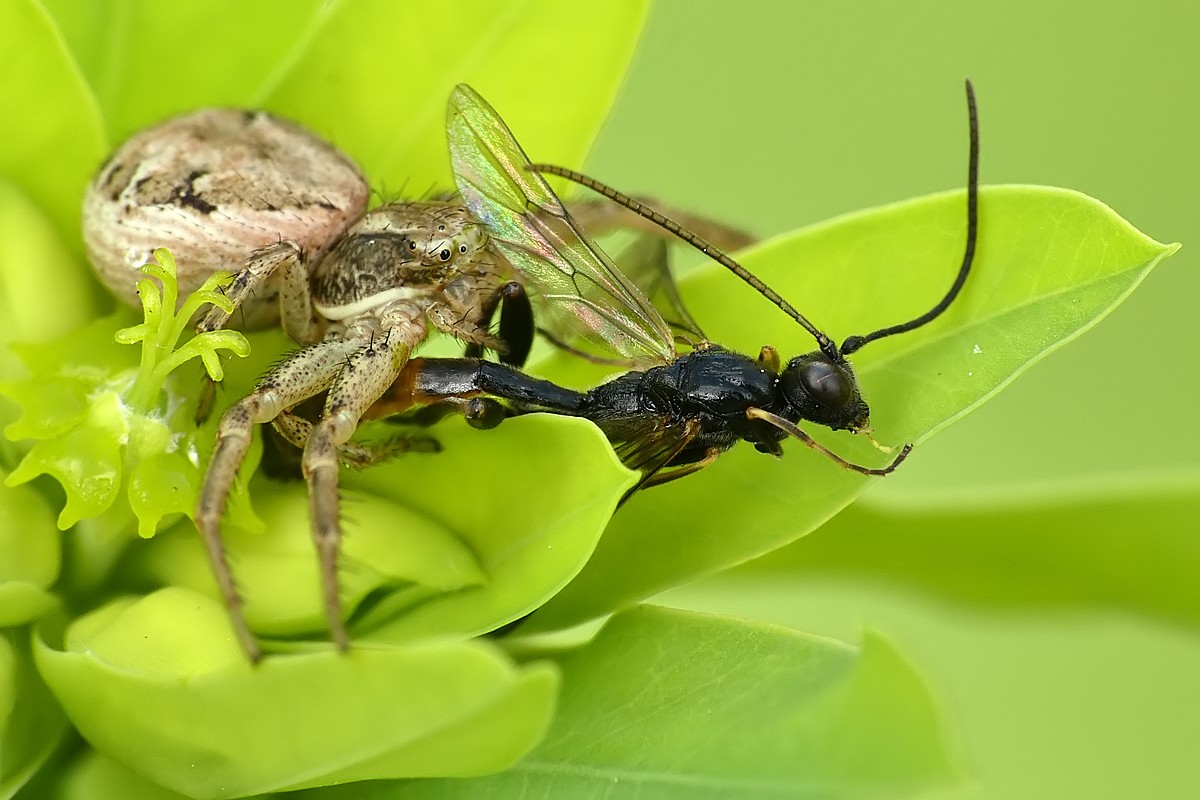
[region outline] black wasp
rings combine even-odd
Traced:
[[[803,421],[869,435],[869,411],[847,357],[872,341],[917,329],[941,315],[961,291],[973,262],[978,228],[978,125],[973,87],[966,82],[970,135],[967,204],[967,241],[960,269],[947,294],[929,311],[912,320],[847,339],[839,346],[770,288],[708,242],[645,205],[577,172],[556,167],[532,165],[502,120],[485,100],[464,84],[451,93],[448,112],[448,137],[457,184],[467,207],[486,225],[493,244],[517,269],[539,297],[550,322],[571,327],[588,342],[615,354],[632,370],[589,391],[580,393],[527,375],[510,366],[473,359],[419,359],[412,362],[372,413],[372,417],[446,400],[487,397],[505,400],[521,410],[536,410],[588,418],[604,430],[624,464],[644,475],[639,487],[663,483],[701,469],[739,440],[751,442],[759,451],[780,456],[782,441],[791,435],[846,468],[873,476],[892,472],[912,449],[907,443],[886,467],[872,468],[850,463],[813,440],[797,424]],[[678,354],[672,329],[658,310],[573,219],[539,173],[555,174],[589,187],[673,233],[731,270],[814,336],[819,348],[782,364],[774,348],[764,347],[756,359],[707,342],[672,293],[670,300],[682,322],[675,325],[696,335],[692,351]],[[495,407],[478,402],[471,407],[476,412]]]

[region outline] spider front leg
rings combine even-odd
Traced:
[[[410,338],[399,335],[400,329],[395,328],[381,336],[376,336],[346,360],[345,366],[330,388],[322,419],[313,427],[304,448],[301,467],[308,484],[313,536],[318,553],[328,626],[334,643],[343,651],[348,649],[349,641],[342,615],[337,576],[337,569],[342,533],[340,524],[338,486],[339,450],[354,433],[363,414],[398,377],[410,353],[412,343],[423,338],[424,329]]]
[[[313,316],[308,272],[303,249],[295,241],[283,240],[254,251],[247,259],[243,268],[235,274],[233,283],[224,291],[233,304],[235,314],[244,302],[262,288],[272,276],[279,274],[278,286],[281,322],[284,329],[294,340],[302,344],[314,343],[320,336],[320,326]],[[230,314],[214,306],[201,319],[196,327],[198,333],[223,328],[228,322]]]
[[[234,632],[247,655],[255,661],[261,658],[261,651],[245,620],[241,599],[236,589],[220,535],[220,521],[238,470],[245,457],[255,424],[270,422],[286,409],[327,389],[345,366],[346,360],[363,347],[359,341],[330,340],[302,350],[290,356],[268,373],[251,393],[228,410],[218,425],[217,440],[198,500],[195,521],[207,549],[222,598],[229,612]]]

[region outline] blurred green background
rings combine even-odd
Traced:
[[[866,625],[892,639],[925,673],[950,726],[951,745],[969,771],[967,784],[947,797],[1200,797],[1200,579],[1200,422],[1192,417],[1200,392],[1195,347],[1200,340],[1200,259],[1199,50],[1200,5],[1160,0],[1132,4],[1065,2],[842,4],[661,0],[654,4],[627,81],[587,165],[602,180],[772,235],[837,214],[964,184],[966,140],[961,80],[974,80],[980,103],[983,182],[1055,184],[1093,194],[1152,237],[1185,245],[1103,323],[1032,370],[994,400],[918,450],[906,466],[833,524],[761,563],[668,595],[666,602],[754,617],[853,640]],[[820,298],[795,298],[799,307],[820,325]],[[881,308],[879,324],[897,321]]]

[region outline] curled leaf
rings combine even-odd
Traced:
[[[517,667],[490,642],[442,640],[404,646],[362,646],[346,656],[329,647],[318,652],[268,659],[256,667],[247,662],[231,637],[225,612],[216,602],[182,589],[167,589],[138,600],[117,601],[75,621],[60,638],[45,625],[35,650],[38,666],[54,694],[91,744],[158,783],[193,797],[241,797],[268,791],[361,780],[449,774],[469,775],[505,769],[543,735],[553,708],[558,682],[556,668],[545,663]],[[485,721],[493,735],[478,737],[449,764],[441,755],[454,740],[466,738]]]

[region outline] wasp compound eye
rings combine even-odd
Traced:
[[[838,367],[824,360],[813,360],[801,367],[800,381],[809,396],[826,406],[832,408],[838,408],[847,404],[852,397],[852,388],[848,379]]]

